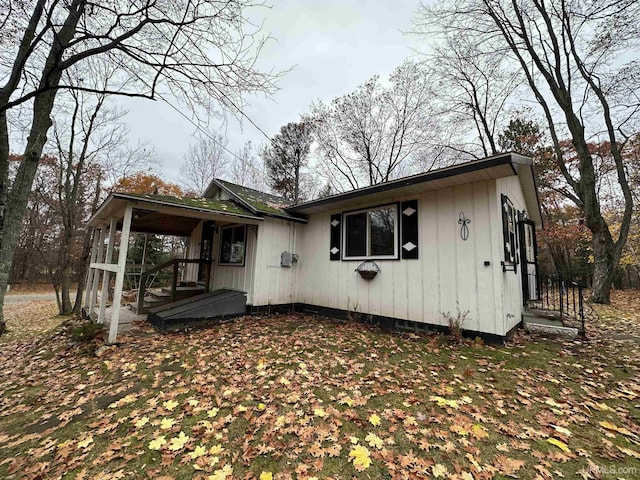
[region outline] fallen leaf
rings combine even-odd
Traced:
[[[570,452],[570,450],[567,445],[563,442],[557,439],[553,438],[548,438],[547,441],[549,443],[556,446],[565,452]]]
[[[148,448],[152,450],[159,450],[167,443],[165,437],[163,436],[159,436],[155,438],[148,444]]]
[[[353,463],[354,467],[357,471],[363,471],[367,469],[371,464],[370,454],[368,449],[365,446],[357,445],[350,451],[349,455],[350,459],[353,459]]]
[[[171,438],[169,446],[169,450],[173,451],[177,451],[183,448],[185,444],[189,441],[189,437],[185,435],[185,433],[181,431],[178,436],[179,437],[175,437]]]

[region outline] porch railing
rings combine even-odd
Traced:
[[[212,261],[203,259],[173,259],[143,271],[140,276],[136,312],[139,314],[143,312],[144,306],[144,299],[147,287],[147,279],[152,275],[156,275],[160,271],[172,267],[171,289],[170,298],[171,302],[175,302],[178,282],[179,266],[182,264],[197,264],[205,267],[204,283],[205,287],[205,292],[209,292],[209,287],[211,276],[211,267]]]
[[[531,309],[547,311],[558,315],[563,322],[577,322],[580,333],[585,333],[585,313],[584,290],[583,285],[560,274],[547,275],[541,274],[528,274],[528,291],[525,296],[525,304]]]

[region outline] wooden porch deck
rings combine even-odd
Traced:
[[[119,310],[119,318],[117,335],[119,335],[128,333],[135,328],[137,322],[142,322],[146,320],[146,314],[137,314],[126,306],[121,306]],[[108,332],[110,328],[110,319],[112,318],[113,306],[110,306],[105,309],[105,326]]]

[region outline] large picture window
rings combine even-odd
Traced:
[[[398,259],[398,220],[397,205],[393,204],[357,211],[344,214],[343,246],[344,259],[385,258]]]
[[[219,265],[226,265],[245,266],[246,240],[246,226],[242,225],[240,226],[227,226],[221,228],[220,241],[220,248]]]

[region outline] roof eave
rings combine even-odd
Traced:
[[[96,212],[88,221],[88,226],[97,226],[103,223],[98,221],[102,213],[112,201],[119,199],[139,203],[144,203],[158,205],[178,209],[187,209],[191,211],[199,212],[209,214],[213,214],[257,221],[261,221],[265,220],[261,216],[248,215],[220,210],[212,210],[189,205],[183,205],[169,202],[165,202],[155,199],[147,199],[116,192],[109,195]]]
[[[308,220],[305,218],[298,216],[294,216],[282,215],[274,213],[269,213],[261,212],[258,214],[268,217],[276,218],[294,222],[298,223],[307,224]]]
[[[506,153],[483,159],[410,176],[371,186],[334,195],[324,198],[314,200],[289,207],[284,210],[290,213],[301,213],[310,208],[325,205],[329,205],[338,201],[343,201],[381,192],[397,189],[444,178],[503,165],[510,165],[514,175],[517,175],[516,164],[531,164],[531,159],[521,155],[513,153]]]

